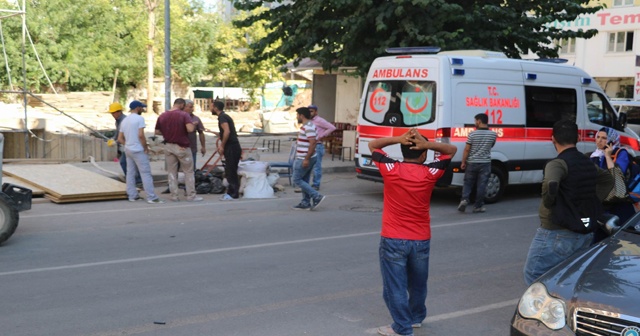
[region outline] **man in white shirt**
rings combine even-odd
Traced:
[[[140,174],[142,181],[144,190],[147,195],[147,202],[151,204],[157,204],[164,203],[155,193],[148,155],[149,149],[144,132],[145,124],[144,118],[140,115],[146,107],[142,102],[135,100],[129,104],[131,111],[130,115],[121,122],[120,127],[120,132],[118,136],[118,142],[124,145],[124,150],[127,162],[126,189],[129,201],[134,202],[140,198],[136,186],[135,180],[136,172]]]

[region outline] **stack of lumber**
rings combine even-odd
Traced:
[[[3,167],[3,173],[19,181],[23,181],[43,190],[46,198],[56,203],[65,203],[106,200],[123,199],[127,198],[126,191],[126,184],[90,171],[67,164],[18,165],[6,164]]]
[[[41,197],[45,195],[45,191],[36,186],[24,181],[19,180],[15,178],[8,176],[4,173],[2,179],[3,184],[5,183],[9,183],[13,185],[21,187],[30,189],[32,192],[32,196],[37,196]]]
[[[56,94],[36,94],[37,97],[65,112],[106,112],[110,103],[114,100],[111,92],[68,92],[70,93]],[[45,110],[49,108],[48,106],[37,99],[29,96],[27,102],[28,106],[34,107],[38,107]]]

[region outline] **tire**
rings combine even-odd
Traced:
[[[492,164],[491,171],[487,185],[485,197],[485,203],[489,204],[496,203],[502,196],[506,187],[507,182],[506,179],[506,174],[500,166]]]
[[[0,193],[0,243],[2,243],[11,237],[17,228],[19,220],[18,212],[16,208],[12,199],[4,193]]]

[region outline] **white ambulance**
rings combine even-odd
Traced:
[[[500,198],[507,185],[538,183],[542,181],[544,164],[557,155],[551,141],[552,127],[556,121],[567,118],[576,121],[580,131],[578,149],[583,152],[594,151],[596,132],[604,126],[616,128],[621,136],[621,142],[634,157],[640,152],[640,145],[637,134],[626,127],[626,116],[615,111],[604,92],[588,74],[574,66],[541,61],[508,59],[501,53],[476,50],[440,52],[436,54],[418,54],[425,49],[399,48],[387,51],[398,55],[378,58],[371,65],[361,99],[356,142],[356,171],[359,178],[382,182],[380,174],[372,162],[368,142],[375,138],[401,135],[414,126],[430,140],[454,144],[459,148],[446,175],[438,182],[438,186],[462,186],[464,173],[460,168],[461,158],[468,134],[474,130],[474,115],[485,112],[489,118],[489,127],[499,135],[492,152],[492,169],[487,191],[487,203],[495,202]],[[400,146],[385,149],[390,156],[401,160]],[[433,160],[433,154],[430,150],[428,160]]]

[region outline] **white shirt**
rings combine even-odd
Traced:
[[[143,117],[134,113],[132,113],[123,120],[120,126],[120,132],[124,134],[125,140],[125,150],[132,152],[140,152],[145,151],[139,139],[139,129],[144,129],[146,125]]]

